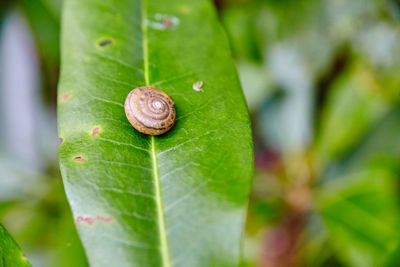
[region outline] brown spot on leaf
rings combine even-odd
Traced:
[[[79,224],[81,222],[85,222],[90,225],[92,225],[95,221],[95,219],[94,218],[88,217],[78,216],[75,221],[75,225]]]
[[[68,99],[71,95],[71,93],[64,93],[66,94],[62,94],[60,98],[61,101],[64,101]]]
[[[92,136],[96,136],[98,133],[100,129],[98,128],[100,127],[95,127],[92,132]]]
[[[95,219],[105,222],[110,222],[114,220],[112,219],[114,218],[110,217],[97,216],[97,218]]]
[[[80,156],[77,156],[73,158],[74,161],[83,162],[87,161],[86,160],[86,159]]]
[[[98,216],[96,217],[90,217],[78,216],[75,221],[75,225],[77,225],[81,222],[84,222],[88,224],[88,225],[92,225],[96,222],[98,221],[102,221],[106,223],[112,222],[114,219],[111,217]]]
[[[107,39],[102,40],[97,44],[101,47],[103,47],[108,46],[114,44],[114,40],[109,38]]]

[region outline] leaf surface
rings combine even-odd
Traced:
[[[31,266],[26,258],[24,257],[22,252],[18,245],[9,234],[5,228],[0,224],[0,267],[15,266],[23,267],[26,266],[28,267]]]
[[[245,209],[253,168],[253,156],[250,125],[246,106],[233,63],[228,43],[210,1],[202,0],[111,1],[69,0],[64,3],[62,26],[62,61],[58,110],[60,136],[63,140],[59,155],[64,184],[77,226],[91,266],[195,266],[232,266],[239,262],[240,244],[245,215]],[[146,85],[161,89],[174,99],[177,116],[176,124],[171,131],[161,136],[153,137],[141,134],[132,128],[125,116],[123,104],[128,93],[134,88]],[[192,90],[193,84],[202,80],[204,92]]]

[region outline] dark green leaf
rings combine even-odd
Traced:
[[[0,227],[0,267],[19,266],[17,267],[31,266],[26,258],[25,258],[18,245],[12,238],[7,231],[1,224]]]
[[[400,233],[399,228],[399,209],[397,193],[400,161],[398,136],[400,121],[400,110],[396,108],[380,121],[376,123],[372,130],[360,141],[356,149],[346,157],[331,166],[325,177],[328,182],[324,183],[318,195],[317,201],[323,218],[330,233],[329,238],[335,249],[339,258],[350,266],[381,266],[390,256],[399,244]]]
[[[398,228],[399,213],[396,194],[396,179],[388,173],[381,171],[364,171],[340,178],[327,183],[323,187],[319,195],[318,201],[321,213],[330,233],[330,240],[339,256],[342,260],[351,266],[380,266],[385,258],[395,247],[398,242],[400,235]]]
[[[400,174],[400,169],[399,165],[400,159],[400,139],[397,137],[400,130],[400,108],[393,108],[393,110],[389,111],[380,121],[376,122],[368,133],[362,138],[354,149],[345,157],[331,164],[324,175],[324,179],[330,179],[352,173],[359,170],[372,169],[384,170],[384,171],[389,172],[398,177]]]
[[[58,64],[59,60],[59,14],[49,7],[47,2],[43,0],[21,0],[21,5],[25,14],[27,18],[36,40],[40,54],[45,59],[47,64],[51,67],[55,68],[54,65]]]
[[[318,155],[322,160],[338,159],[353,149],[369,129],[385,112],[388,108],[387,104],[384,100],[381,93],[384,89],[376,81],[373,73],[362,63],[356,63],[336,81],[331,89],[322,115],[321,126],[321,131],[317,137],[316,144]]]
[[[360,143],[347,157],[337,163],[336,171],[344,172],[348,173],[361,168],[373,168],[384,169],[393,173],[394,174],[400,175],[400,169],[399,165],[400,159],[400,140],[397,135],[400,131],[400,108],[395,108],[374,125],[373,129],[367,134]]]
[[[220,26],[210,1],[202,0],[113,1],[67,0],[64,7],[62,26],[62,65],[59,89],[59,134],[64,140],[60,148],[60,163],[67,195],[91,266],[232,266],[238,263],[245,210],[252,172],[253,155],[248,114],[225,35]],[[177,112],[177,122],[173,129],[163,136],[152,137],[141,134],[132,128],[125,116],[123,104],[128,93],[137,86],[149,85],[161,89],[174,98]],[[193,91],[192,84],[202,80],[204,92]]]

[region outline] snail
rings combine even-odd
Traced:
[[[128,120],[135,129],[145,134],[154,135],[160,135],[170,130],[174,125],[176,114],[174,106],[174,100],[164,92],[158,89],[150,87],[138,87],[131,91],[128,95],[125,102],[125,112]]]

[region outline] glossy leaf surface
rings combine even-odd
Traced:
[[[253,168],[253,158],[250,125],[246,106],[233,63],[229,46],[211,2],[204,0],[187,1],[183,0],[121,1],[67,0],[64,5],[62,27],[62,61],[58,108],[60,137],[64,139],[60,149],[60,164],[66,191],[80,235],[91,266],[234,266],[239,262],[241,238],[245,215],[245,209]],[[162,136],[152,137],[141,134],[132,128],[125,116],[123,104],[128,93],[134,88],[147,85],[161,89],[175,100],[177,120],[172,130]],[[203,81],[203,92],[193,90],[193,83]]]

